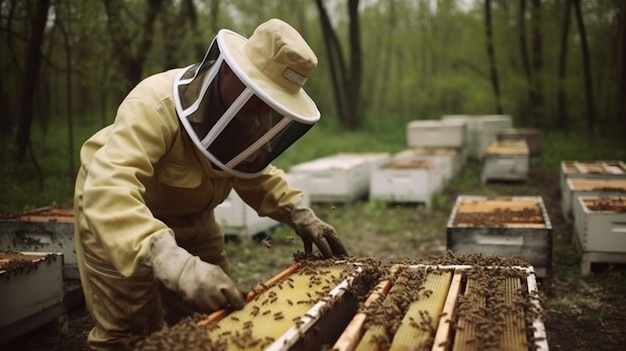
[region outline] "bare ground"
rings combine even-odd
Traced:
[[[459,184],[453,181],[437,199],[432,209],[408,205],[394,206],[372,202],[360,202],[349,205],[314,205],[319,216],[336,227],[351,255],[358,257],[375,257],[385,261],[426,257],[443,253],[446,247],[445,229],[451,206],[458,195],[538,195],[544,198],[553,227],[553,279],[549,282],[542,282],[541,288],[544,295],[546,314],[544,319],[550,350],[623,350],[626,340],[626,272],[624,265],[595,264],[589,277],[581,277],[579,268],[580,256],[572,240],[572,226],[564,221],[561,214],[558,172],[533,171],[527,183],[508,183],[480,185],[478,178],[479,165],[469,163],[462,172],[471,172],[461,179],[471,179],[469,183]],[[292,234],[285,228],[281,228],[270,235],[271,248],[265,247],[252,240],[229,240],[227,246],[233,272],[245,289],[268,279],[288,266],[292,261],[291,253],[301,249],[298,243],[291,240]],[[79,304],[68,311],[69,331],[60,334],[55,325],[44,326],[2,347],[7,350],[84,350],[86,336],[93,324],[83,306]]]

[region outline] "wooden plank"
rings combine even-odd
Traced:
[[[337,351],[354,351],[364,334],[363,326],[367,315],[363,312],[358,312],[351,321],[335,343],[332,350]],[[365,307],[370,306],[377,301],[384,298],[389,291],[392,285],[390,280],[383,280],[374,288],[372,294],[367,299],[364,304]]]
[[[452,333],[452,323],[454,316],[457,302],[461,289],[463,275],[461,269],[454,272],[452,280],[441,315],[439,319],[438,325],[433,344],[432,351],[444,351],[448,349],[448,345],[451,343]]]

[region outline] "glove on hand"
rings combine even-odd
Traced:
[[[341,241],[334,227],[324,222],[318,218],[310,208],[299,206],[295,206],[291,213],[291,221],[289,224],[302,239],[304,244],[305,253],[309,255],[312,251],[312,245],[314,242],[322,254],[324,258],[330,258],[334,256],[349,256]]]
[[[203,262],[198,256],[193,256],[186,250],[178,246],[174,238],[166,232],[155,236],[150,242],[150,261],[155,277],[165,285],[165,287],[179,294],[186,301],[197,307],[200,312],[209,313],[225,307],[229,304],[235,309],[242,309],[245,303],[243,294],[227,274],[219,266]]]

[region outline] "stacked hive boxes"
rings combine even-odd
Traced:
[[[65,280],[80,280],[74,246],[74,210],[70,208],[64,208],[51,206],[0,219],[0,250],[7,251],[16,251],[53,253],[58,252],[63,254],[63,272]]]
[[[440,120],[420,120],[407,123],[407,149],[393,155],[391,160],[373,171],[370,184],[370,198],[380,200],[394,202],[413,202],[422,203],[429,207],[434,194],[440,191],[443,187],[460,169],[464,163],[464,152],[466,128],[465,121],[455,120],[448,121]]]
[[[443,121],[464,121],[466,124],[466,139],[468,156],[478,160],[482,159],[487,148],[493,141],[497,140],[497,134],[513,127],[513,120],[511,116],[507,115],[445,115],[441,117]]]
[[[290,173],[308,175],[309,189],[312,202],[349,203],[359,199],[366,198],[369,194],[369,187],[372,170],[377,168],[381,164],[390,159],[390,154],[386,153],[339,153],[296,165],[290,168]]]
[[[626,238],[624,234],[626,230],[626,164],[621,161],[562,161],[561,166],[561,196],[563,214],[567,221],[573,221],[575,241],[581,254],[580,270],[583,275],[589,275],[592,263],[626,263]]]
[[[247,305],[240,311],[223,310],[183,328],[175,328],[154,334],[139,345],[138,350],[208,349],[223,350],[318,350],[330,347],[334,350],[361,350],[365,349],[388,350],[411,349],[429,350],[466,349],[548,350],[545,331],[541,318],[541,301],[532,266],[522,260],[478,255],[456,256],[449,254],[429,261],[384,265],[372,259],[342,261],[301,261],[273,278],[250,294]]]

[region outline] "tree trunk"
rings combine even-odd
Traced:
[[[503,110],[501,104],[500,91],[497,67],[496,64],[495,51],[493,41],[493,35],[491,15],[491,0],[485,0],[485,17],[486,27],[487,45],[487,49],[489,61],[491,82],[495,97],[496,103],[496,110],[497,114],[502,114]]]
[[[25,158],[28,146],[30,142],[30,129],[32,124],[34,100],[36,93],[41,62],[41,48],[43,41],[45,26],[48,19],[48,13],[50,6],[50,0],[35,0],[35,12],[30,21],[31,23],[32,35],[27,47],[26,64],[26,68],[24,72],[23,86],[21,95],[18,128],[16,138],[17,153],[16,155],[19,160],[23,160]]]
[[[589,135],[593,135],[595,132],[595,126],[596,122],[595,109],[593,95],[592,79],[590,63],[590,56],[585,27],[580,4],[580,0],[572,0],[573,7],[581,41],[581,48],[583,65],[584,83],[584,87],[587,106],[587,131]]]
[[[569,32],[571,13],[571,7],[570,0],[564,0],[564,12],[562,20],[562,30],[561,34],[558,67],[558,91],[557,114],[557,125],[560,130],[568,131],[569,127],[569,122],[565,90],[565,84],[567,60],[568,44]]]
[[[541,27],[542,21],[541,0],[532,0],[532,55],[533,98],[531,102],[534,112],[531,118],[530,125],[536,125],[542,121],[545,114],[544,107],[543,81],[542,77],[543,57],[543,41]]]
[[[346,66],[338,37],[333,28],[327,11],[321,0],[316,0],[316,4],[319,11],[321,24],[331,75],[331,80],[340,124],[345,128],[349,130],[359,129],[361,122],[359,118],[360,102],[360,89],[362,69],[362,62],[358,15],[358,8],[359,0],[350,0],[348,3],[348,8],[350,19],[349,25],[351,65],[350,71]]]
[[[533,78],[530,63],[526,34],[526,0],[520,0],[519,17],[519,40],[522,63],[524,74],[526,78],[528,91],[528,102],[522,102],[523,107],[522,108],[523,113],[519,117],[522,124],[529,120],[533,120],[536,112],[534,108],[534,103],[535,98]]]
[[[155,22],[159,14],[163,8],[163,0],[147,0],[147,8],[144,20],[140,27],[139,32],[142,36],[140,42],[135,49],[132,48],[133,42],[136,35],[133,30],[129,29],[127,23],[131,22],[123,18],[125,2],[122,0],[103,0],[107,16],[107,29],[111,39],[115,54],[118,58],[122,72],[127,81],[127,90],[129,89],[143,78],[143,67],[153,43]]]

